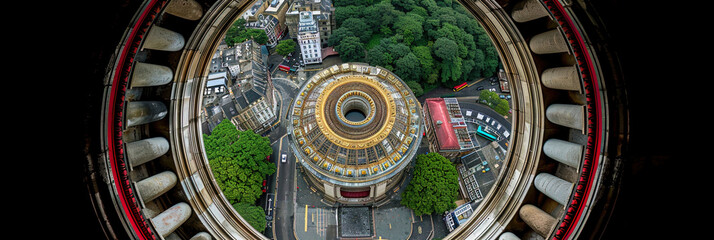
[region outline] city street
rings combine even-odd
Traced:
[[[278,123],[277,127],[269,136],[273,149],[273,154],[271,157],[276,164],[277,169],[274,180],[275,184],[272,189],[274,198],[273,203],[275,208],[272,225],[271,234],[275,239],[295,239],[293,232],[293,217],[295,198],[294,192],[295,186],[295,159],[289,147],[289,138],[287,137],[286,122],[285,117],[289,110],[290,104],[298,89],[296,84],[288,79],[282,78],[272,78],[279,97],[278,104],[279,108],[278,115]],[[286,163],[281,162],[282,154],[286,154]]]

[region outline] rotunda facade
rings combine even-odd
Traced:
[[[303,83],[292,105],[288,119],[292,150],[311,184],[322,192],[327,199],[345,204],[357,204],[372,203],[385,197],[385,193],[397,186],[403,177],[404,170],[416,153],[422,137],[421,106],[409,87],[397,76],[387,69],[368,65],[363,63],[346,63],[325,68]]]

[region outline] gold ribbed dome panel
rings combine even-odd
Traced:
[[[304,83],[293,104],[290,121],[295,146],[300,152],[298,158],[307,161],[308,165],[329,178],[347,182],[359,182],[369,180],[392,171],[403,162],[403,158],[414,154],[407,154],[414,151],[419,143],[413,144],[420,132],[421,117],[418,102],[409,88],[402,80],[388,70],[359,63],[348,63],[330,67],[317,73]],[[364,118],[353,121],[347,118],[345,113],[352,110],[360,111]]]

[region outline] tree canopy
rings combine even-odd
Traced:
[[[498,113],[505,116],[509,114],[510,107],[508,101],[504,99],[501,99],[497,93],[486,90],[481,90],[479,94],[479,101],[483,103],[493,109]]]
[[[224,39],[227,45],[231,47],[238,43],[241,43],[252,38],[259,44],[266,44],[268,39],[265,31],[259,29],[247,28],[245,26],[247,20],[240,18],[233,23],[226,33]]]
[[[245,203],[252,204],[259,198],[262,193],[261,189],[262,183],[266,176],[273,174],[276,170],[275,164],[266,161],[266,156],[270,155],[273,151],[271,147],[268,138],[260,136],[251,130],[245,131],[240,131],[227,119],[221,122],[211,133],[211,135],[203,135],[205,150],[215,179],[226,197],[232,204],[239,203]]]
[[[496,72],[499,63],[498,54],[485,31],[463,6],[450,0],[334,0],[336,25],[328,41],[328,45],[333,46],[340,55],[347,54],[341,58],[348,61],[364,60],[371,65],[381,66],[392,71],[406,81],[414,81],[423,86],[441,84],[449,86],[464,81],[491,76]],[[419,65],[406,64],[414,59],[418,60]],[[348,37],[355,37],[358,41],[351,39],[346,41]],[[413,71],[414,67],[420,68],[417,72]]]
[[[237,203],[233,205],[234,209],[240,214],[243,219],[247,222],[254,228],[260,232],[262,232],[265,230],[267,222],[265,218],[266,217],[264,209],[260,206],[256,206],[245,203]]]
[[[343,39],[339,45],[335,46],[335,51],[339,52],[341,58],[343,62],[360,62],[364,60],[365,49],[363,44],[358,37],[350,36]]]
[[[437,153],[433,152],[427,154],[421,154],[416,157],[416,161],[412,178],[402,195],[401,204],[413,210],[415,215],[431,214],[436,213],[443,213],[456,207],[455,202],[458,195],[459,188],[457,171],[455,167],[449,160]]]
[[[285,57],[286,56],[290,53],[294,51],[297,45],[293,39],[284,39],[286,40],[281,40],[276,47],[276,53],[277,53]]]

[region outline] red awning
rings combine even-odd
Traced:
[[[332,47],[325,47],[327,48],[322,48],[322,59],[323,59],[329,56],[338,54],[338,52],[334,51],[334,48]]]
[[[342,197],[349,198],[361,198],[368,197],[370,193],[370,190],[355,192],[349,192],[341,190],[340,193]]]

